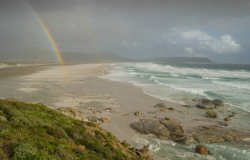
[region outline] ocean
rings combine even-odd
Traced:
[[[110,65],[110,72],[105,78],[116,81],[132,83],[133,85],[141,87],[145,93],[158,98],[183,104],[193,104],[193,101],[183,102],[182,99],[187,96],[189,99],[196,98],[221,99],[226,103],[226,106],[219,110],[221,111],[220,116],[225,118],[228,114],[227,111],[232,111],[237,112],[237,116],[233,118],[236,129],[246,128],[250,129],[250,65],[222,64],[209,64],[187,63],[118,63]],[[233,159],[241,159],[250,160],[250,153],[249,146],[234,146],[227,142],[219,144],[207,144],[206,146],[213,152],[214,156],[205,156],[196,154],[194,150],[195,144],[188,146],[183,146],[171,141],[165,141],[157,139],[154,135],[139,135],[139,134],[132,138],[133,140],[132,146],[137,147],[142,147],[144,144],[151,143],[150,150],[156,160],[171,159],[171,160],[184,159]],[[198,108],[188,110],[188,112],[192,114],[200,114]],[[183,111],[187,111],[186,108],[183,107]]]

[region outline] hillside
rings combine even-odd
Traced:
[[[89,54],[77,52],[62,51],[61,54],[65,63],[97,63],[104,62],[102,63],[115,62],[154,62],[187,63],[215,63],[210,60],[211,59],[206,58],[188,57],[164,57],[160,58],[142,59],[133,59],[125,58],[115,54],[109,53],[95,53]],[[58,63],[58,60],[54,52],[50,50],[43,49],[37,48],[30,48],[28,49],[22,50],[17,52],[5,54],[0,54],[0,62],[25,63]]]
[[[44,49],[36,48],[30,48],[28,49],[22,50],[17,52],[2,54],[0,54],[0,62],[10,62],[29,63],[35,63],[54,62],[58,62],[56,55],[53,51]],[[124,62],[131,61],[130,59],[124,58],[115,54],[107,53],[97,53],[89,54],[77,52],[63,51],[62,50],[61,55],[63,58],[64,62],[69,63],[89,63],[110,62]]]
[[[73,119],[47,107],[42,104],[29,104],[21,102],[8,100],[0,100],[0,159],[8,160],[9,159],[19,160],[54,159],[89,159],[94,160],[109,159],[107,160],[115,159],[119,160],[126,159],[140,159],[132,149],[129,149],[127,143],[120,143],[111,133],[107,132],[98,126],[98,124]]]
[[[208,58],[191,57],[162,57],[162,58],[146,59],[140,61],[145,62],[160,62],[175,63],[215,63]]]

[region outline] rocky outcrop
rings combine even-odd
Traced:
[[[101,118],[101,121],[104,123],[108,123],[109,122],[108,118]]]
[[[83,113],[85,112],[82,112],[76,109],[69,107],[61,107],[57,109],[58,111],[63,113],[64,114],[73,118],[81,120],[86,121],[86,117],[88,116]]]
[[[214,109],[215,107],[215,105],[211,103],[200,103],[196,105],[198,108],[205,109]]]
[[[201,102],[203,100],[199,98],[193,98],[192,101],[197,102]]]
[[[145,160],[153,160],[153,158],[149,151],[150,150],[146,147],[143,148],[138,150],[137,150],[136,154],[141,157]]]
[[[212,111],[207,111],[206,113],[206,117],[211,118],[217,118],[218,116],[216,112]]]
[[[226,104],[224,102],[218,99],[214,99],[216,100],[212,100],[211,103],[212,103],[217,107],[222,107]]]
[[[181,100],[183,101],[189,101],[189,98],[186,97]]]
[[[135,130],[143,134],[152,134],[156,135],[159,139],[171,139],[175,141],[183,141],[186,135],[186,132],[183,126],[179,125],[179,123],[176,119],[167,117],[165,117],[165,119],[158,120],[144,119],[140,119],[140,122],[135,122],[131,124],[131,127]]]
[[[234,139],[234,136],[237,136],[236,131],[229,129],[217,126],[199,126],[201,127],[190,128],[186,131],[189,133],[192,133],[192,135],[197,142],[202,143],[220,143],[225,141],[229,141]]]
[[[231,118],[227,117],[223,120],[226,121],[231,121]]]
[[[168,107],[163,103],[159,103],[155,105],[154,108],[161,109],[167,109]]]
[[[172,107],[171,107],[168,109],[174,111],[176,110]]]
[[[207,99],[202,99],[201,102],[204,103],[212,103],[211,100]]]
[[[194,141],[193,137],[189,136],[185,137],[182,141],[179,142],[183,145],[189,145],[193,143]]]
[[[142,115],[142,113],[138,111],[137,110],[134,114],[137,116]]]
[[[196,148],[196,153],[203,154],[201,155],[205,155],[209,154],[209,151],[206,146],[202,145],[197,145]]]
[[[159,139],[169,139],[170,137],[170,132],[164,125],[160,123],[161,122],[157,120],[145,119],[140,119],[140,122],[135,122],[131,124],[131,128],[132,128],[137,131],[143,134],[152,134],[156,135]]]
[[[181,105],[184,107],[188,108],[192,108],[194,106],[190,105]]]

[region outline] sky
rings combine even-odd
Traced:
[[[60,51],[70,51],[86,53],[112,53],[130,58],[180,57],[207,57],[216,62],[229,63],[250,63],[250,0],[0,0],[0,54],[7,54],[29,48],[37,48],[52,49],[50,44],[39,24],[32,13],[32,9],[37,13],[49,30]]]

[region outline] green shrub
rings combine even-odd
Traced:
[[[6,140],[11,140],[13,136],[13,134],[9,131],[11,130],[2,130],[0,133],[0,137]]]
[[[16,117],[12,117],[10,120],[12,125],[16,126],[14,127],[21,126],[31,126],[31,125],[30,121],[25,117],[23,116],[20,116]]]
[[[14,155],[13,159],[16,160],[31,160],[35,159],[37,152],[30,144],[23,144],[19,145],[16,149],[15,147],[14,153]]]

